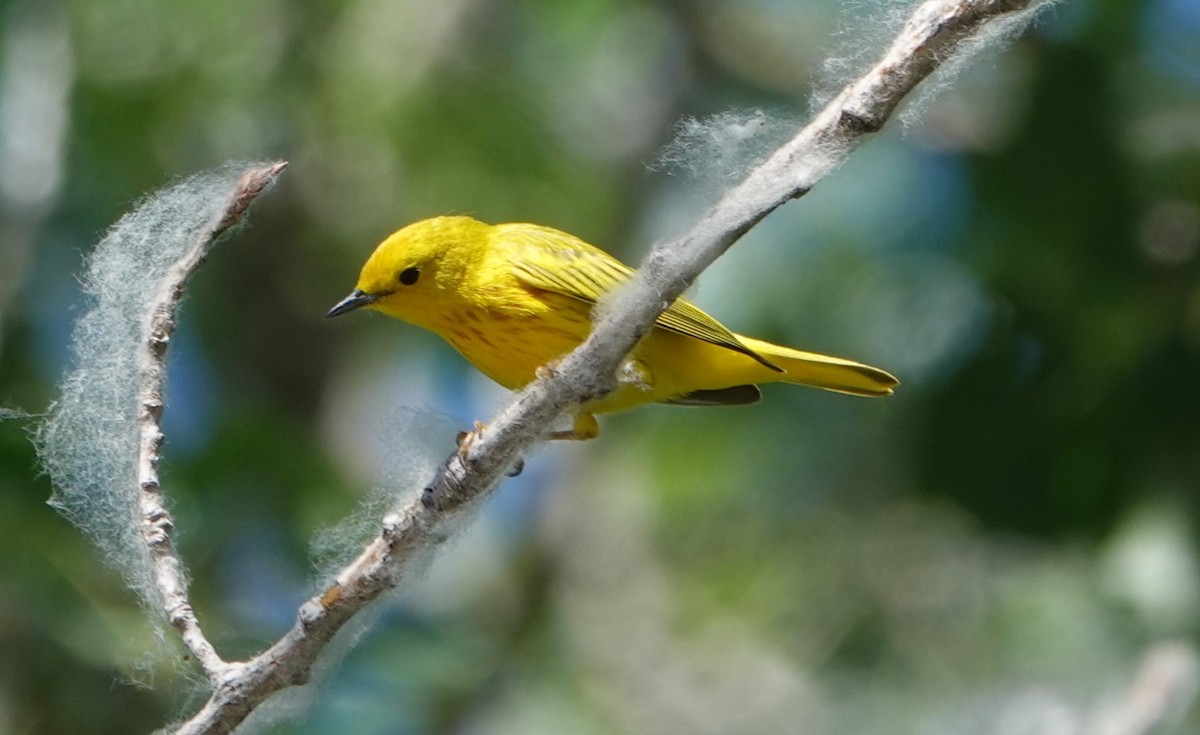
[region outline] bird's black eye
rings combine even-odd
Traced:
[[[401,272],[399,276],[399,280],[401,284],[408,286],[415,284],[418,280],[420,275],[420,270],[415,267],[410,267]]]

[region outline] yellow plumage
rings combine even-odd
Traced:
[[[503,386],[515,390],[534,380],[537,370],[574,349],[592,329],[592,310],[597,300],[630,277],[633,271],[606,253],[569,234],[546,227],[521,223],[489,225],[468,217],[437,217],[408,225],[383,241],[365,263],[354,292],[328,312],[333,317],[359,307],[371,308],[435,332],[451,344],[478,369]],[[886,371],[853,361],[788,348],[733,333],[682,297],[658,318],[655,327],[634,350],[623,369],[626,378],[616,391],[581,408],[569,438],[592,438],[599,430],[593,414],[624,410],[648,403],[723,405],[755,402],[758,398],[757,384],[782,381],[858,395],[888,396],[899,381]]]

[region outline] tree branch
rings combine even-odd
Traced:
[[[1194,648],[1184,641],[1164,641],[1152,645],[1143,656],[1137,671],[1124,693],[1100,712],[1088,730],[1094,735],[1149,735],[1181,715],[1195,698],[1200,680],[1200,661]]]
[[[477,505],[497,482],[506,468],[544,434],[545,428],[566,410],[614,389],[617,367],[658,316],[701,272],[762,218],[790,199],[799,197],[845,160],[866,135],[881,128],[907,93],[989,25],[1027,16],[1045,0],[931,0],[918,6],[881,60],[830,102],[810,123],[721,198],[688,233],[653,248],[634,280],[597,314],[603,314],[588,339],[555,369],[526,388],[460,453],[450,456],[421,498],[385,516],[381,534],[323,592],[302,604],[293,628],[268,650],[246,663],[229,665],[205,706],[174,732],[192,734],[230,732],[267,697],[286,686],[306,683],[319,653],[347,620],[397,583],[406,565],[422,551],[445,539],[446,528],[467,508]]]
[[[153,579],[169,622],[178,630],[187,648],[199,662],[215,688],[229,669],[204,635],[189,601],[186,569],[175,550],[172,538],[174,523],[165,505],[157,471],[163,437],[159,423],[164,406],[165,356],[186,281],[197,269],[220,236],[239,222],[251,203],[285,168],[286,162],[277,162],[268,166],[247,170],[234,187],[224,212],[212,227],[200,233],[171,268],[154,297],[144,343],[138,359],[139,439],[137,463],[138,497],[142,536],[151,560]]]

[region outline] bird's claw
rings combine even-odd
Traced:
[[[456,442],[459,455],[466,460],[469,449],[472,445],[482,434],[486,424],[479,421],[474,421],[474,430],[468,431],[459,431],[456,437]]]
[[[473,430],[469,431],[465,430],[458,432],[456,438],[457,452],[462,459],[466,461],[469,450],[472,445],[481,435],[486,425],[479,421],[475,421]],[[512,463],[504,475],[511,478],[520,475],[524,469],[525,463],[523,458],[519,458]]]
[[[517,458],[512,464],[505,473],[505,476],[509,478],[514,478],[520,475],[523,471],[525,467],[525,462],[523,458]]]
[[[560,359],[554,359],[544,365],[540,366],[535,369],[535,377],[539,379],[552,379],[558,376],[558,368],[560,363]]]

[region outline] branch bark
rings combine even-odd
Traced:
[[[234,187],[225,211],[212,227],[198,236],[174,265],[155,296],[138,365],[139,407],[139,443],[137,460],[138,498],[142,536],[151,560],[153,580],[170,624],[179,631],[185,645],[201,665],[213,686],[217,686],[229,671],[229,665],[222,660],[204,634],[188,599],[188,582],[185,568],[175,549],[172,538],[174,523],[166,507],[158,476],[158,467],[163,436],[160,425],[164,402],[165,356],[186,281],[197,269],[221,235],[240,221],[252,202],[287,167],[284,161],[247,171]]]
[[[229,733],[266,698],[285,687],[307,683],[318,655],[346,621],[398,582],[407,562],[445,538],[446,530],[467,509],[478,504],[496,484],[506,468],[543,435],[546,427],[565,411],[615,388],[617,367],[658,316],[709,265],[761,219],[788,200],[800,197],[847,158],[867,134],[880,130],[905,96],[964,44],[977,38],[983,26],[1035,9],[1045,0],[930,0],[918,6],[879,63],[845,88],[804,128],[720,199],[689,232],[653,247],[635,278],[607,307],[588,339],[553,370],[520,392],[504,410],[460,452],[450,457],[419,499],[385,516],[380,535],[323,591],[301,605],[293,628],[269,649],[248,662],[214,667],[214,691],[203,708],[175,730],[176,734]]]

